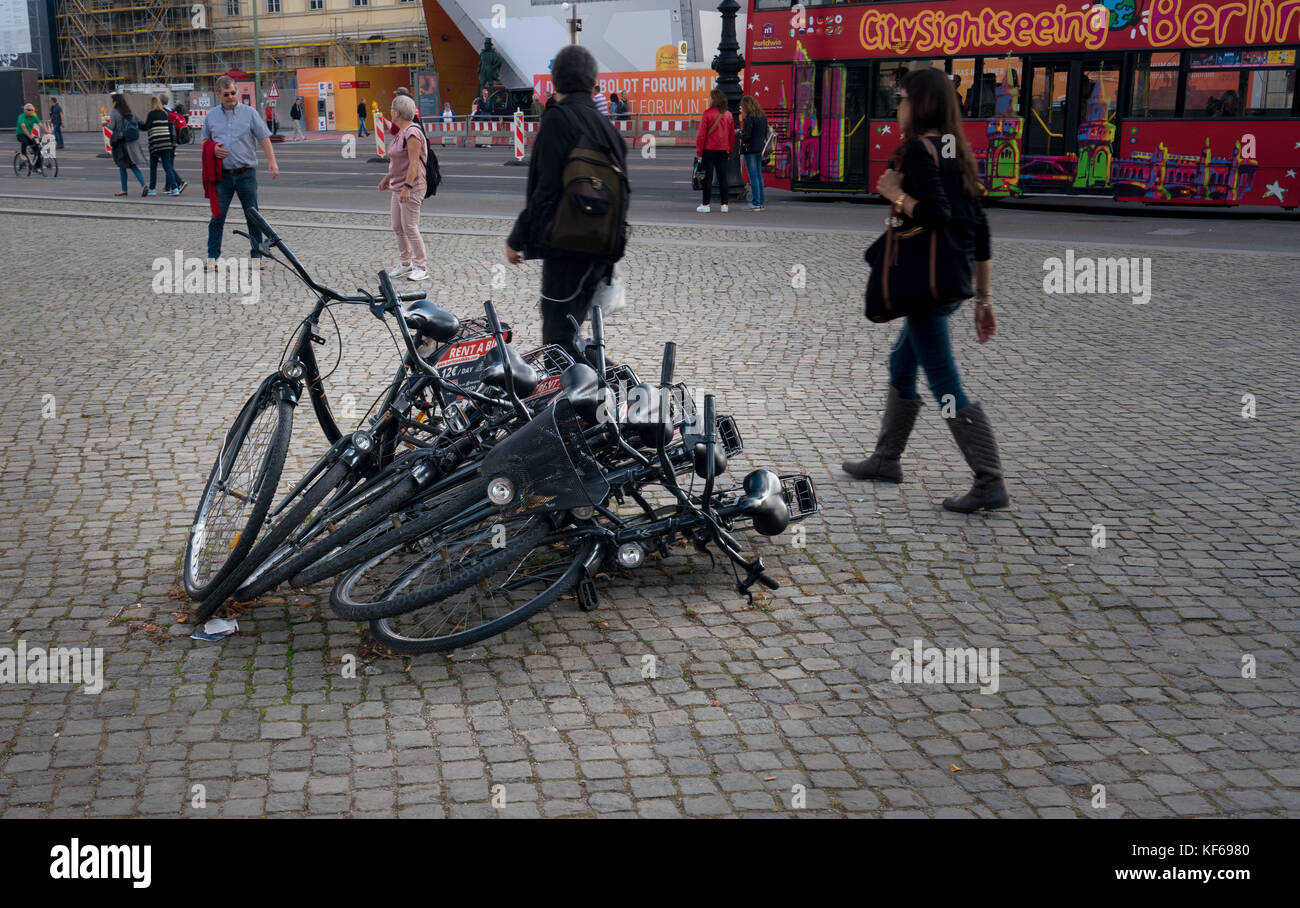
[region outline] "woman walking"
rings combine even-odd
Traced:
[[[174,169],[174,155],[175,147],[172,136],[173,128],[170,117],[158,97],[151,99],[151,110],[145,121],[145,127],[148,137],[150,160],[150,175],[148,195],[152,196],[156,195],[156,179],[158,166],[161,162],[165,176],[165,193],[172,195],[179,195],[183,185]]]
[[[904,142],[877,183],[877,192],[893,203],[893,212],[903,215],[903,226],[946,230],[974,259],[975,294],[974,319],[978,342],[985,343],[996,334],[996,319],[989,298],[992,273],[988,224],[980,202],[974,157],[964,136],[958,102],[951,83],[941,69],[913,69],[903,80],[898,96],[898,122]],[[952,352],[948,317],[962,305],[960,300],[915,316],[908,316],[889,357],[890,385],[881,430],[873,455],[863,460],[844,462],[843,469],[855,478],[899,483],[902,479],[900,459],[922,404],[917,391],[918,366],[925,371],[929,387],[941,407],[950,401],[956,410],[948,425],[975,478],[970,493],[945,499],[943,507],[961,513],[1007,507],[1009,501],[992,427],[980,404],[967,399]],[[939,156],[933,148],[941,140],[955,140],[956,157]]]
[[[404,275],[413,282],[428,279],[426,249],[419,230],[419,220],[427,184],[426,168],[427,146],[422,129],[415,123],[416,103],[409,95],[396,95],[392,102],[390,115],[398,133],[389,141],[386,152],[390,162],[388,173],[379,183],[378,190],[391,189],[392,226],[399,246],[400,267],[389,272],[392,277]]]
[[[141,196],[147,196],[149,192],[140,169],[148,160],[140,125],[132,113],[123,95],[116,93],[111,95],[112,112],[110,116],[110,146],[114,162],[120,169],[121,190],[114,195],[127,196],[127,173],[128,169],[134,174],[142,189]]]
[[[727,161],[734,147],[735,129],[733,118],[727,107],[726,97],[721,90],[714,88],[710,94],[710,106],[701,117],[696,142],[696,155],[700,158],[703,175],[702,203],[696,210],[700,213],[709,213],[713,176],[716,171],[719,187],[722,213],[728,213]]]
[[[765,197],[762,173],[761,157],[768,135],[768,122],[756,98],[746,94],[741,100],[741,152],[748,175],[751,192],[751,203],[748,210],[757,211],[763,210]]]

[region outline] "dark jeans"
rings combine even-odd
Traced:
[[[924,369],[930,390],[942,408],[944,395],[952,395],[957,409],[963,409],[971,403],[964,393],[952,349],[948,318],[961,305],[960,301],[933,310],[928,315],[907,317],[891,351],[889,359],[890,384],[899,391],[901,398],[909,400],[918,400],[917,386],[918,366]]]
[[[572,314],[581,325],[588,317],[592,298],[600,282],[608,278],[613,266],[606,263],[595,263],[582,259],[555,258],[543,260],[541,284],[542,343],[562,345],[578,361],[582,361],[577,334],[567,317]]]
[[[40,145],[38,141],[29,137],[20,135],[18,139],[20,146],[20,151],[24,152],[34,167],[39,167],[42,161],[42,157]]]
[[[726,205],[728,201],[727,165],[729,156],[726,151],[705,149],[701,157],[701,165],[703,176],[703,205],[709,205],[714,172],[716,171],[719,185],[721,204]]]
[[[55,123],[53,126],[53,131],[56,141],[56,148],[63,148],[64,146],[61,123]]]
[[[166,180],[165,191],[169,191],[180,186],[181,181],[174,169],[174,151],[151,153],[150,160],[150,172],[149,189],[155,189],[158,164],[162,164]]]
[[[751,193],[751,203],[755,206],[763,206],[765,197],[762,172],[761,157],[759,153],[742,155],[748,173]]]
[[[248,232],[252,242],[251,258],[261,258],[256,249],[262,238],[261,232],[246,212],[251,208],[257,208],[257,191],[256,170],[252,168],[237,174],[226,170],[217,186],[218,203],[222,213],[210,219],[208,230],[208,258],[215,259],[221,256],[222,232],[232,199],[237,194],[245,213]]]

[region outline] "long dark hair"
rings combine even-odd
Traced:
[[[118,111],[124,119],[133,116],[129,107],[123,94],[113,93],[110,99],[114,109]]]
[[[928,67],[910,70],[904,78],[901,87],[906,92],[910,107],[910,118],[904,141],[916,139],[930,131],[937,131],[944,136],[953,136],[957,152],[956,161],[961,169],[964,189],[968,197],[975,198],[980,194],[975,157],[964,134],[959,101],[952,83],[943,70]]]

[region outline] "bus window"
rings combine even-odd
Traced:
[[[891,119],[896,117],[898,94],[901,90],[903,77],[912,69],[931,68],[944,69],[944,61],[940,60],[919,60],[882,63],[877,67],[876,91],[875,119]]]
[[[1019,115],[1019,94],[1023,76],[1021,59],[1017,57],[985,58],[983,62],[983,72],[976,101],[978,108],[974,115],[983,118]]]
[[[1290,115],[1295,88],[1295,68],[1288,69],[1273,69],[1253,70],[1248,73],[1246,115],[1253,116],[1285,117]]]
[[[951,79],[958,98],[961,113],[965,117],[975,116],[978,94],[974,80],[975,64],[975,58],[959,58],[952,61]]]
[[[1146,53],[1139,55],[1134,74],[1132,97],[1132,116],[1137,118],[1158,117],[1173,117],[1176,113],[1177,90],[1181,53]]]

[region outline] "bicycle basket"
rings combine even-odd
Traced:
[[[585,442],[583,426],[571,404],[564,398],[557,398],[556,403],[495,446],[485,457],[480,469],[488,484],[488,497],[508,515],[534,511],[559,511],[592,506],[603,502],[610,492],[604,473]]]

